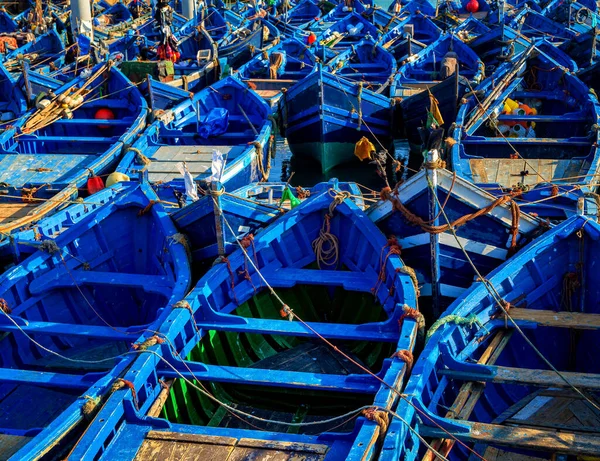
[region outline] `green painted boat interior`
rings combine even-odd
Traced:
[[[187,358],[191,360],[209,364],[324,374],[366,374],[363,370],[319,339],[276,335],[267,335],[217,331],[209,331],[201,340]],[[236,408],[262,418],[290,422],[309,422],[323,420],[372,403],[374,394],[363,393],[320,391],[279,387],[195,381],[196,385],[204,388],[218,399]],[[356,324],[386,320],[387,315],[374,296],[369,293],[349,292],[340,287],[298,285],[288,289],[278,289],[279,296],[305,321]],[[176,379],[172,386],[161,416],[172,422],[204,426],[255,429],[294,433],[319,433],[325,430],[351,431],[354,425],[354,417],[342,424],[338,422],[301,428],[254,421],[250,424],[218,404],[181,379]],[[396,348],[393,343],[358,341],[331,341],[342,351],[358,363],[374,372],[380,371],[384,358],[389,358]],[[277,300],[266,291],[261,291],[237,308],[233,313],[248,318],[281,319]]]

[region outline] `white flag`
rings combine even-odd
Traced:
[[[225,165],[225,160],[223,154],[218,150],[212,150],[212,163],[211,168],[212,174],[208,179],[207,177],[207,182],[217,181],[221,181],[222,175],[224,171]]]
[[[197,201],[199,198],[197,194],[197,187],[190,172],[189,171],[185,162],[181,162],[177,164],[178,171],[182,174],[184,180],[186,195],[193,201]]]

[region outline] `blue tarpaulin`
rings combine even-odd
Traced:
[[[205,117],[201,117],[201,122],[198,129],[199,135],[205,139],[223,134],[227,131],[229,114],[225,108],[213,108]]]

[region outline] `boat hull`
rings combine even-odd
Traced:
[[[286,130],[286,134],[292,153],[299,158],[310,157],[320,162],[323,174],[337,166],[346,163],[358,161],[354,154],[354,145],[365,135],[378,149],[383,145],[387,150],[391,142],[391,111],[388,98],[365,89],[360,86],[321,71],[318,71],[301,81],[286,93],[286,98],[283,122]]]

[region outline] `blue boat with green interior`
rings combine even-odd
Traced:
[[[598,273],[595,266],[600,227],[596,221],[585,216],[574,216],[537,239],[462,295],[429,330],[427,344],[416,363],[405,391],[406,399],[400,402],[397,411],[399,418],[391,422],[380,459],[430,460],[440,457],[453,461],[473,459],[580,459],[598,456],[600,444],[597,428],[600,418],[600,410],[596,399],[600,379],[595,353],[599,338]]]
[[[338,21],[330,25],[324,30],[317,34],[318,43],[324,47],[333,48],[337,51],[344,49],[357,44],[363,39],[368,36],[372,39],[377,38],[379,33],[376,26],[363,16],[353,11]]]
[[[63,457],[114,388],[115,380],[122,378],[148,340],[155,342],[153,331],[165,321],[171,305],[182,299],[188,289],[190,269],[185,246],[181,244],[175,227],[150,187],[143,184],[133,184],[53,238],[44,237],[34,243],[36,249],[23,262],[0,276],[2,307],[0,315],[0,411],[2,415],[0,433],[0,456],[4,459],[26,460]]]
[[[76,459],[127,459],[163,456],[175,448],[198,457],[233,456],[245,459],[268,456],[275,459],[376,460],[390,410],[396,407],[422,324],[413,283],[395,247],[388,247],[386,240],[366,215],[341,191],[331,190],[310,198],[257,235],[249,246],[236,252],[210,270],[161,327],[160,333],[169,339],[138,359],[125,378],[134,384],[136,404],[130,389],[114,391],[71,454]],[[328,252],[324,239],[335,238],[338,253]]]

